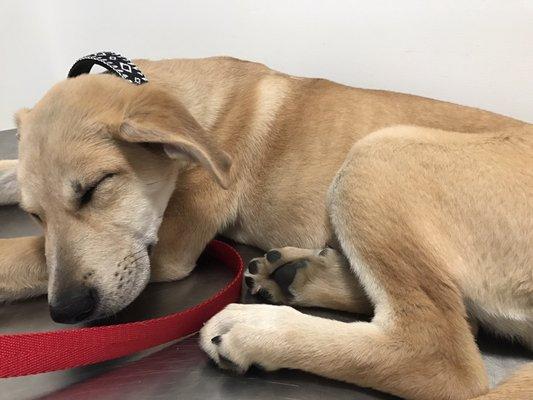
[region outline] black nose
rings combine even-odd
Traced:
[[[70,287],[60,291],[57,294],[57,301],[49,305],[51,318],[56,322],[63,323],[74,323],[82,321],[88,318],[92,314],[96,307],[97,303],[97,295],[95,289],[84,286],[79,286],[75,287]]]

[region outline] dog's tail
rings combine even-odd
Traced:
[[[486,394],[471,400],[522,400],[533,399],[533,362],[531,362],[526,364],[513,373],[512,375]]]
[[[19,189],[17,181],[17,170],[18,160],[0,160],[0,205],[16,204],[19,200]]]

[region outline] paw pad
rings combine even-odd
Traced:
[[[273,263],[277,261],[281,258],[281,254],[279,251],[275,250],[272,250],[266,253],[266,258],[268,262]]]
[[[293,296],[289,289],[290,285],[292,284],[297,273],[299,269],[307,266],[307,261],[303,260],[299,260],[294,262],[288,263],[276,269],[271,275],[272,279],[276,282],[285,296],[292,298]]]
[[[248,272],[251,274],[257,274],[258,270],[258,264],[259,264],[258,260],[252,260],[248,265]]]

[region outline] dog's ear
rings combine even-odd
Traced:
[[[126,107],[124,119],[114,130],[115,135],[121,140],[134,143],[150,143],[161,144],[165,152],[170,158],[191,160],[198,163],[208,170],[218,183],[224,188],[228,188],[230,181],[231,160],[228,154],[217,148],[213,140],[179,101],[172,96],[161,90],[150,87],[150,83],[135,88],[134,93]]]

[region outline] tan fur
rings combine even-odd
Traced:
[[[254,362],[268,369],[297,368],[414,399],[464,399],[487,392],[487,377],[466,316],[531,346],[533,334],[532,203],[533,195],[532,158],[533,128],[528,124],[480,110],[393,92],[356,89],[319,79],[301,79],[278,73],[258,64],[227,58],[200,60],[136,61],[151,83],[138,87],[112,76],[83,76],[57,84],[31,111],[19,114],[21,135],[19,177],[23,208],[42,217],[46,240],[46,257],[50,274],[48,289],[52,302],[64,282],[83,281],[98,288],[102,303],[96,316],[114,312],[128,304],[143,289],[149,273],[152,280],[177,280],[189,274],[204,246],[218,233],[263,249],[280,248],[284,262],[305,258],[310,265],[298,272],[290,288],[294,297],[288,300],[269,274],[282,266],[263,262],[256,284],[271,291],[278,301],[298,305],[319,305],[358,312],[369,312],[368,297],[376,312],[372,321],[349,324],[304,315],[290,308],[267,305],[232,305],[215,317],[201,330],[201,346],[222,366],[244,371]],[[1,258],[0,271],[11,289],[1,292],[4,299],[28,296],[23,280],[36,264],[16,255],[17,263]],[[92,182],[106,172],[117,173],[98,188],[89,207],[79,207],[73,192],[77,183]],[[114,275],[127,259],[134,274],[126,287]],[[321,256],[318,249],[335,242],[340,252]],[[526,389],[504,384],[507,398]],[[149,264],[144,247],[158,240]],[[21,248],[42,244],[19,241]],[[33,294],[42,293],[44,287],[34,284]],[[9,243],[0,242],[5,254]]]
[[[37,294],[44,293],[47,287],[48,279],[44,254],[44,238],[40,237],[23,237],[19,238],[5,239],[0,240],[0,254],[2,254],[2,267],[0,270],[0,302],[8,301],[14,299],[32,297]]]

